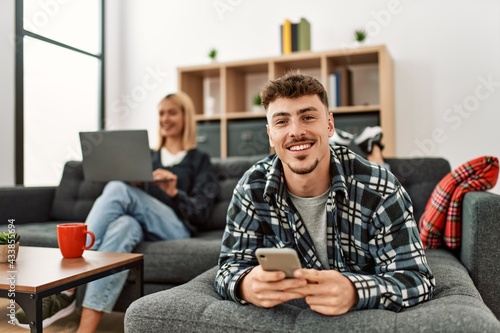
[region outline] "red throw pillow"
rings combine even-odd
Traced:
[[[462,200],[465,194],[470,191],[483,191],[494,187],[498,179],[499,167],[498,158],[490,156],[482,156],[465,163],[445,176],[437,185],[427,202],[425,210],[419,222],[420,235],[425,248],[436,248],[440,247],[444,244],[450,248],[455,249],[461,245]]]

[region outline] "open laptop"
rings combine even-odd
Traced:
[[[115,180],[152,182],[152,159],[146,130],[114,130],[104,131],[86,132],[79,132],[83,159],[83,166],[84,176],[86,180],[99,181],[108,181]]]

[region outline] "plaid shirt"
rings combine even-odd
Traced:
[[[412,210],[411,200],[396,178],[384,168],[366,161],[343,147],[334,147],[331,152],[331,188],[327,203],[327,244],[329,267],[323,267],[318,257],[312,240],[299,214],[294,207],[285,188],[281,162],[275,155],[260,161],[246,172],[234,190],[233,198],[228,210],[227,223],[222,243],[218,272],[215,281],[215,288],[222,298],[246,304],[237,294],[237,285],[242,277],[258,264],[255,254],[256,249],[262,247],[285,247],[297,249],[303,268],[335,269],[352,281],[358,291],[359,301],[354,309],[385,309],[397,311],[430,299],[434,288],[435,282],[427,262]]]
[[[491,156],[481,156],[465,163],[446,175],[436,186],[427,203],[426,208],[419,222],[420,228],[420,234],[425,248],[438,248],[444,245],[452,249],[456,249],[461,245],[462,229],[462,204],[463,198],[467,192],[474,191],[483,191],[493,188],[497,182],[499,171],[499,163],[498,158]]]

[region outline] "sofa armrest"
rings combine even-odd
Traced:
[[[500,263],[500,230],[499,226],[500,220],[500,196],[489,192],[470,192],[465,195],[463,203],[462,240],[462,245],[460,255],[460,259],[469,272],[470,275],[487,306],[493,311],[497,318],[500,318],[500,302],[497,301],[500,297]]]
[[[9,224],[8,219],[14,219],[16,224],[21,224],[25,223],[50,221],[50,213],[55,191],[55,187],[25,187],[19,186],[17,187],[10,187],[0,188],[0,225]]]

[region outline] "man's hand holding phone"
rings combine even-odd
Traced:
[[[358,295],[355,286],[347,277],[334,270],[326,270],[304,269],[300,268],[300,262],[297,266],[298,258],[294,249],[258,249],[256,255],[260,265],[255,267],[244,277],[239,286],[240,296],[245,300],[255,305],[267,308],[275,306],[293,299],[304,298],[313,311],[327,315],[339,315],[347,312],[358,303]]]
[[[300,268],[300,263],[294,249],[266,249],[262,248],[257,250],[256,255],[261,265],[255,267],[244,277],[239,286],[239,290],[241,298],[248,302],[261,307],[267,308],[275,306],[290,300],[304,297],[305,295],[291,290],[306,286],[308,282],[304,279],[295,279],[291,275],[295,269]]]

